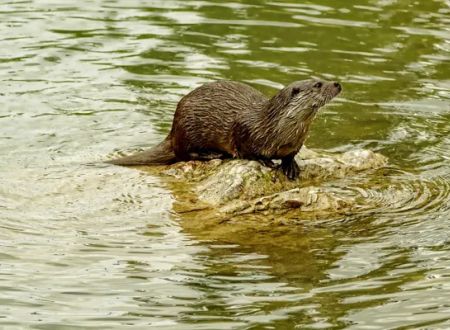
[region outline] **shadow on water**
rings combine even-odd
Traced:
[[[375,216],[363,215],[320,222],[309,220],[301,220],[295,224],[290,220],[283,221],[282,217],[272,221],[263,216],[246,216],[224,222],[209,218],[204,214],[192,214],[180,218],[183,230],[188,236],[201,242],[209,250],[198,255],[204,266],[201,277],[192,279],[189,284],[204,291],[208,300],[213,299],[218,306],[200,313],[205,318],[214,315],[256,325],[251,329],[256,329],[265,324],[276,327],[288,327],[293,324],[308,326],[320,324],[325,327],[340,328],[351,325],[352,321],[345,316],[355,308],[371,308],[391,302],[403,285],[426,278],[427,271],[423,269],[406,269],[404,276],[389,276],[393,271],[410,263],[410,256],[415,250],[410,247],[390,247],[388,243],[380,243],[378,237],[389,229],[390,223],[378,223]],[[189,312],[185,317],[190,322],[196,321]],[[348,258],[348,251],[356,250],[354,256]],[[197,306],[202,306],[205,302],[200,300]],[[358,301],[357,297],[365,297]]]

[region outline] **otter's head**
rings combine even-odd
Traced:
[[[316,113],[318,109],[330,101],[341,92],[342,88],[338,82],[332,82],[321,80],[312,79],[308,80],[298,81],[292,83],[281,90],[268,102],[268,109],[270,113],[281,113],[290,118],[305,119]]]

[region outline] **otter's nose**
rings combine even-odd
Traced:
[[[342,87],[340,83],[336,82],[333,83],[334,87],[336,87],[340,92],[342,89]]]

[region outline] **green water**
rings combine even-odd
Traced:
[[[276,1],[86,0],[2,0],[0,8],[0,328],[5,329],[339,329],[450,329],[450,2],[446,0]],[[167,134],[178,99],[203,82],[218,79],[245,81],[270,96],[283,84],[313,76],[342,82],[345,91],[316,118],[307,144],[311,148],[338,151],[366,148],[388,156],[390,166],[373,180],[379,182],[364,193],[381,206],[368,212],[303,222],[301,214],[296,221],[270,226],[263,215],[221,225],[188,218],[173,211],[174,194],[161,178],[137,170],[104,165],[99,162],[119,152],[156,144]]]

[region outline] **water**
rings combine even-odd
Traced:
[[[194,329],[450,329],[450,155],[450,2],[446,0],[415,1],[385,0],[313,1],[170,1],[4,0],[0,5],[0,328],[8,329],[120,329],[125,328]],[[176,194],[161,178],[136,170],[104,165],[98,162],[122,151],[154,145],[167,134],[178,98],[207,80],[226,79],[245,81],[269,95],[282,85],[312,76],[342,81],[345,92],[316,119],[307,145],[312,148],[344,152],[361,146],[389,156],[390,167],[367,179],[372,184],[347,189],[361,189],[381,206],[366,212],[323,219],[273,222],[261,215],[220,224],[177,213],[173,206]]]

